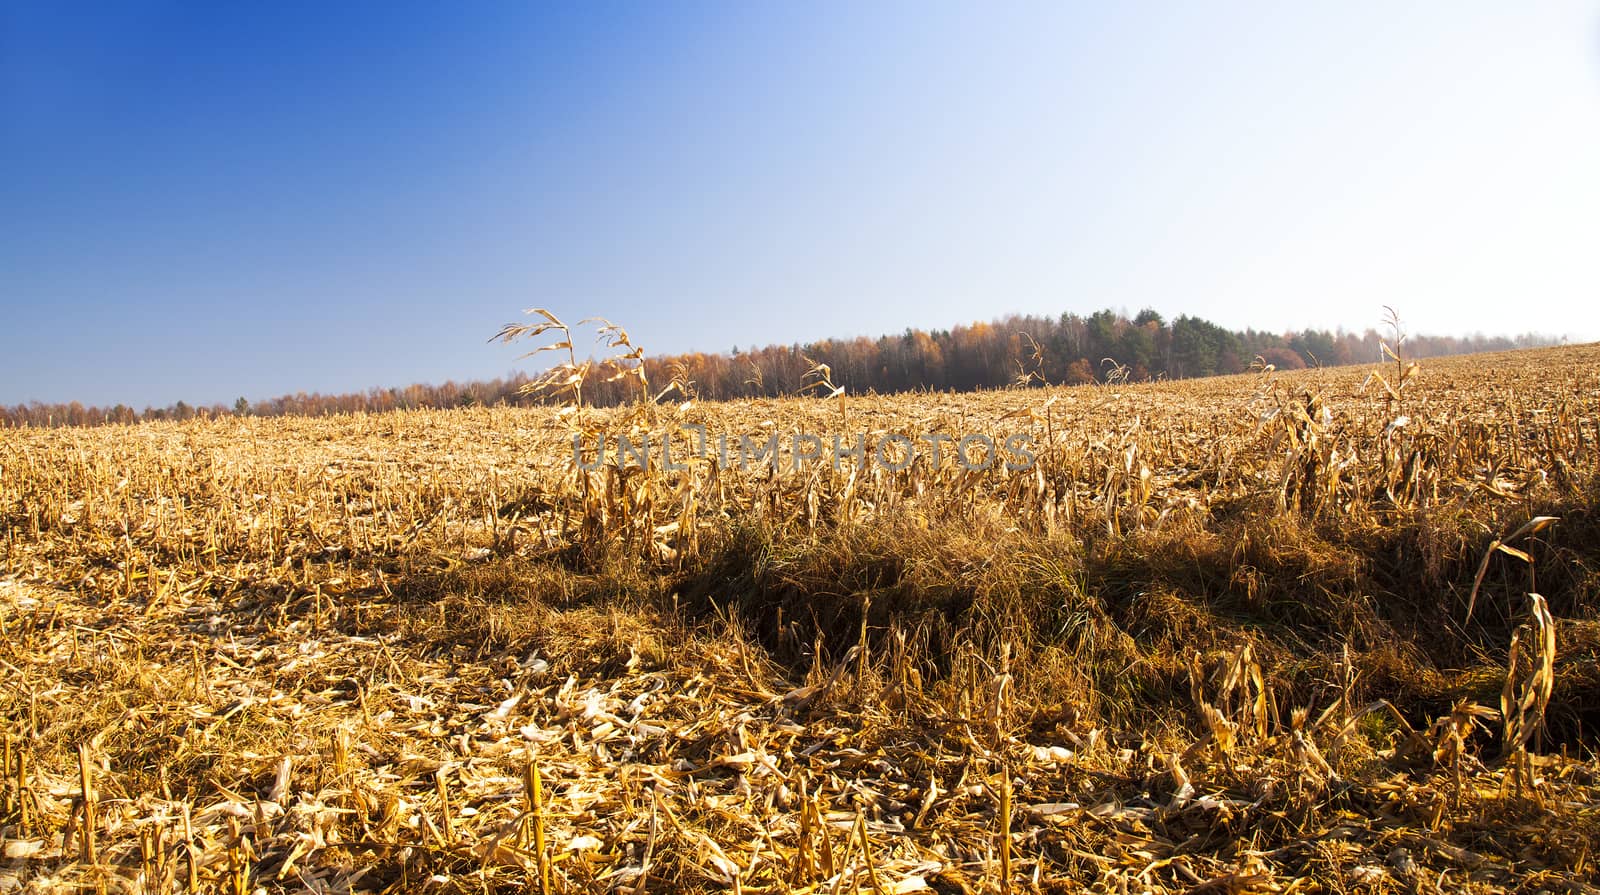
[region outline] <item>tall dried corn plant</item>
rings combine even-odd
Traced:
[[[1380,350],[1384,359],[1393,361],[1394,369],[1390,377],[1386,377],[1378,370],[1372,371],[1363,387],[1374,382],[1381,386],[1386,402],[1403,412],[1405,403],[1405,390],[1409,382],[1420,371],[1417,362],[1404,360],[1403,346],[1407,337],[1400,318],[1395,309],[1386,305],[1384,323],[1390,330],[1390,338],[1380,342]]]
[[[536,308],[526,312],[543,318],[538,324],[508,324],[491,341],[511,342],[557,332],[557,340],[521,356],[526,358],[550,350],[566,350],[567,358],[522,388],[527,393],[557,396],[562,404],[557,414],[566,421],[575,446],[568,481],[572,505],[563,510],[560,533],[576,532],[574,541],[585,554],[597,555],[614,545],[654,560],[679,559],[698,550],[699,507],[704,463],[688,457],[688,469],[676,477],[654,458],[672,432],[658,425],[657,402],[675,390],[692,399],[693,386],[680,371],[659,394],[651,395],[647,371],[647,355],[622,326],[602,317],[584,318],[579,325],[596,324],[598,341],[613,354],[598,362],[576,358],[573,330],[547,309]],[[602,375],[605,382],[633,379],[637,384],[636,401],[619,411],[602,416],[584,412],[583,387],[590,375]],[[592,443],[593,459],[584,457]],[[680,412],[690,405],[686,402],[677,407]],[[614,448],[607,459],[607,443]]]
[[[832,371],[830,365],[802,356],[810,366],[803,376],[804,384],[801,389],[801,393],[814,392],[825,399],[836,399],[841,422],[846,420],[845,396],[846,390],[832,381]]]
[[[1465,620],[1470,621],[1474,611],[1480,589],[1488,570],[1490,562],[1497,553],[1507,555],[1528,565],[1530,577],[1534,564],[1533,556],[1523,550],[1510,545],[1538,533],[1558,522],[1559,518],[1551,516],[1536,516],[1507,536],[1493,540],[1483,554],[1475,574],[1466,609]]]
[[[582,386],[592,367],[592,361],[577,361],[572,329],[546,309],[534,308],[525,310],[526,314],[543,318],[540,322],[531,324],[507,324],[490,340],[508,344],[521,340],[535,339],[549,332],[557,332],[560,337],[554,342],[540,346],[522,355],[518,359],[532,357],[547,351],[566,351],[567,360],[553,366],[547,371],[521,387],[520,392],[532,395],[555,394],[570,402],[567,406],[580,413],[583,406]]]
[[[605,381],[616,381],[628,378],[637,379],[640,403],[645,403],[651,400],[646,372],[645,354],[644,349],[633,344],[626,330],[604,318],[594,317],[585,319],[582,323],[599,323],[599,338],[607,348],[615,350],[615,354],[605,360],[605,364],[612,371]]]
[[[1556,645],[1555,624],[1544,598],[1536,593],[1529,593],[1529,619],[1513,632],[1508,655],[1506,676],[1501,695],[1501,716],[1504,724],[1503,746],[1516,770],[1515,777],[1519,785],[1532,785],[1533,779],[1527,758],[1528,741],[1534,740],[1536,749],[1554,686]]]

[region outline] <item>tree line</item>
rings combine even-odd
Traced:
[[[645,358],[645,374],[654,395],[676,381],[673,400],[691,396],[709,400],[793,395],[814,384],[816,364],[826,364],[831,382],[852,394],[936,390],[967,391],[1002,387],[1189,378],[1242,372],[1259,363],[1285,369],[1381,362],[1383,336],[1375,328],[1360,332],[1313,330],[1285,333],[1228,329],[1187,314],[1169,322],[1149,308],[1131,318],[1112,310],[1056,316],[1016,315],[938,330],[907,329],[901,334],[778,345],[719,353],[694,352]],[[254,402],[242,397],[231,405],[195,406],[182,401],[164,408],[99,407],[35,402],[0,408],[0,426],[82,426],[197,417],[319,415],[492,405],[532,405],[546,399],[524,391],[533,377],[517,374],[486,381],[423,384],[328,395],[302,392]],[[1403,345],[1406,357],[1417,358],[1557,344],[1557,340],[1541,336],[1491,337],[1407,336]],[[636,399],[640,393],[636,376],[608,381],[607,361],[600,361],[584,388],[585,401],[607,406]]]

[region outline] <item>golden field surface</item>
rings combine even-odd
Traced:
[[[1433,361],[1147,384],[582,409],[478,408],[308,419],[233,418],[83,429],[0,430],[0,708],[6,727],[0,798],[0,891],[1024,892],[1598,891],[1600,671],[1600,346],[1579,346]],[[1030,438],[1032,466],[966,469],[947,453],[893,470],[871,458],[883,438],[935,434]],[[865,439],[866,457],[739,470],[737,440],[776,434]],[[671,432],[676,470],[614,462],[615,436],[659,442]],[[604,466],[575,469],[573,435],[610,440]],[[704,427],[712,449],[692,457],[685,423]],[[728,465],[718,458],[718,436],[735,439]]]

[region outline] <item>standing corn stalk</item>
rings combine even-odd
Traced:
[[[1400,412],[1404,410],[1404,390],[1407,383],[1420,369],[1417,363],[1404,361],[1402,349],[1406,336],[1397,312],[1391,307],[1385,306],[1384,324],[1390,329],[1390,340],[1380,342],[1380,354],[1383,361],[1392,360],[1395,364],[1392,382],[1375,369],[1367,378],[1362,387],[1375,381],[1384,389],[1386,403],[1393,404]]]
[[[1519,785],[1532,785],[1532,776],[1526,758],[1528,741],[1542,729],[1546,710],[1553,692],[1555,648],[1555,625],[1544,598],[1536,593],[1530,593],[1530,619],[1513,633],[1508,657],[1507,674],[1501,696],[1501,712],[1504,724],[1504,747],[1517,768],[1516,779]]]
[[[606,342],[606,348],[623,349],[606,361],[606,365],[614,369],[605,381],[617,381],[631,376],[638,380],[641,403],[649,403],[650,397],[645,366],[645,353],[642,348],[633,344],[627,332],[619,325],[600,317],[591,317],[579,323],[600,323],[599,338]]]
[[[528,309],[525,313],[544,317],[544,322],[532,324],[507,324],[490,340],[509,344],[517,340],[536,338],[550,331],[558,331],[562,337],[556,342],[538,347],[522,355],[518,359],[526,358],[548,351],[565,349],[568,353],[568,360],[553,367],[537,378],[523,385],[519,390],[522,394],[537,394],[543,392],[564,392],[570,396],[571,408],[580,413],[583,403],[582,386],[592,365],[590,361],[579,363],[576,358],[571,329],[545,308]]]
[[[804,375],[804,379],[812,380],[801,388],[801,392],[815,390],[825,398],[837,398],[841,421],[846,420],[845,399],[845,388],[832,382],[831,377],[831,368],[827,363],[813,361],[802,354],[803,359],[812,366]]]

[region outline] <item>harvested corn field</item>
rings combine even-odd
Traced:
[[[1157,383],[873,397],[819,388],[820,397],[616,408],[469,409],[310,419],[239,419],[0,433],[0,709],[5,719],[0,890],[144,892],[1024,892],[1596,891],[1600,822],[1600,516],[1600,348],[1584,346],[1406,364]]]

